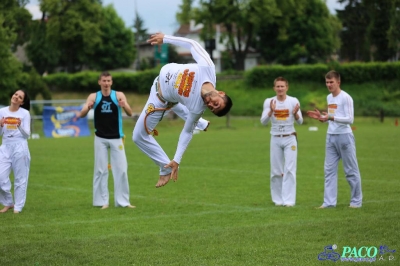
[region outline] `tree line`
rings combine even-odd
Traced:
[[[229,49],[223,53],[223,69],[243,70],[246,56],[250,53],[257,52],[262,64],[280,64],[285,65],[323,63],[340,59],[342,61],[385,61],[398,60],[400,43],[400,0],[336,0],[344,6],[344,10],[337,10],[337,15],[331,15],[324,0],[197,0],[182,0],[176,17],[178,22],[185,24],[192,20],[203,25],[200,37],[205,41],[213,39],[217,30],[221,33],[219,39],[214,41],[224,43]],[[144,22],[137,12],[132,25],[127,26],[117,13],[112,5],[103,6],[101,0],[39,0],[42,17],[37,20],[32,20],[32,16],[25,7],[30,0],[1,0],[0,5],[0,70],[2,74],[0,81],[0,101],[8,100],[5,93],[21,86],[21,80],[35,80],[36,87],[41,87],[40,82],[36,74],[41,75],[58,71],[70,73],[75,73],[85,69],[98,71],[130,67],[136,57],[137,42],[144,42],[149,34],[144,27]],[[23,47],[29,62],[24,64],[17,61],[13,54],[19,47]],[[182,61],[171,48],[169,62],[177,62]],[[142,69],[154,67],[154,62],[142,64]],[[24,72],[27,76],[20,78]]]

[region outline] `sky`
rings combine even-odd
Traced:
[[[138,12],[144,23],[144,27],[148,33],[162,32],[166,34],[172,34],[179,28],[179,24],[176,21],[175,14],[179,11],[179,6],[182,2],[182,0],[103,0],[103,4],[104,6],[112,4],[120,17],[124,20],[126,26],[131,27],[134,22],[136,7]],[[33,19],[37,19],[41,18],[41,14],[38,0],[30,0],[30,3],[25,7],[30,11],[33,16]],[[337,3],[337,0],[326,0],[328,8],[331,13],[335,14],[335,9],[343,9],[343,5]]]

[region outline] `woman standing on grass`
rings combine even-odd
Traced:
[[[2,134],[2,144],[0,147],[0,204],[4,205],[4,208],[0,210],[0,213],[5,213],[10,209],[14,208],[14,213],[20,213],[25,204],[30,164],[30,155],[27,140],[30,135],[30,125],[31,119],[29,111],[30,109],[30,100],[28,94],[23,90],[18,90],[12,95],[10,105],[0,109],[0,137]],[[11,182],[9,177],[12,168],[14,175],[14,189],[15,205],[11,191]]]

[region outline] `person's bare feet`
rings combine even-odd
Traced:
[[[160,175],[159,181],[157,182],[156,187],[157,188],[161,187],[167,184],[171,178],[171,174],[166,174],[168,175]]]
[[[1,211],[0,209],[0,213],[4,213],[8,211],[10,209],[14,208],[13,204],[12,206],[5,206]]]
[[[19,211],[14,210],[14,214],[17,214],[21,212]]]
[[[108,205],[104,205],[100,208],[102,209],[106,209],[110,206]]]
[[[131,208],[132,208],[132,209],[137,207],[132,205],[128,205],[124,207]]]

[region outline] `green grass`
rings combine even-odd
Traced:
[[[336,244],[340,254],[345,246],[355,247],[387,245],[392,249],[399,249],[399,204],[400,178],[398,158],[400,127],[394,127],[394,119],[387,119],[383,125],[375,119],[356,118],[355,131],[358,159],[361,172],[364,198],[363,207],[359,209],[348,209],[350,193],[341,165],[339,172],[339,194],[337,208],[316,210],[323,202],[323,168],[326,125],[307,120],[305,125],[297,126],[299,134],[297,205],[292,208],[276,207],[271,203],[269,187],[269,127],[261,127],[258,118],[231,118],[231,128],[225,128],[225,119],[210,117],[211,123],[209,131],[194,136],[182,161],[178,181],[158,189],[154,187],[158,179],[158,170],[151,160],[141,153],[131,140],[134,122],[126,120],[125,128],[131,202],[138,207],[134,210],[113,207],[113,188],[111,174],[109,179],[110,197],[110,208],[103,210],[92,206],[93,137],[55,139],[43,138],[28,141],[32,158],[27,201],[24,211],[17,215],[10,212],[0,215],[0,265],[319,265],[323,263],[316,258],[326,245]],[[158,127],[158,140],[172,158],[183,122],[165,119]],[[400,259],[397,250],[394,262],[378,261],[378,265],[396,265]],[[319,126],[317,132],[308,131],[308,126]],[[35,121],[34,129],[39,132],[41,124]],[[334,264],[325,260],[326,265]]]

